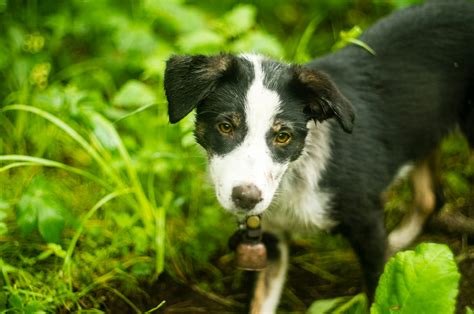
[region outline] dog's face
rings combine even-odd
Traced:
[[[297,159],[303,153],[308,130],[307,125],[310,120],[322,121],[335,116],[343,129],[347,132],[351,132],[354,115],[351,105],[338,91],[330,79],[324,74],[297,66],[284,64],[253,55],[236,56],[225,54],[215,56],[175,56],[168,60],[165,75],[165,87],[169,105],[169,116],[172,123],[179,121],[196,107],[197,112],[195,134],[198,143],[204,147],[208,153],[210,174],[216,190],[217,197],[223,207],[237,213],[259,214],[269,207],[283,175],[291,162]]]

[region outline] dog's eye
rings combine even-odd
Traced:
[[[224,122],[220,123],[219,122],[218,127],[219,131],[224,134],[229,134],[233,131],[233,127],[230,123]]]
[[[290,141],[292,135],[287,132],[280,132],[275,136],[274,140],[276,144],[281,144],[279,145],[286,144]]]

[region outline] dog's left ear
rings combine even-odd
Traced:
[[[222,54],[211,56],[198,55],[190,56],[172,56],[166,63],[166,68],[164,78],[164,84],[168,105],[169,119],[171,123],[175,123],[181,120],[187,115],[214,90],[219,80],[225,76],[235,65],[235,58],[229,54]]]
[[[293,74],[293,82],[298,90],[298,94],[303,97],[306,104],[305,112],[310,118],[318,121],[322,121],[330,118],[335,117],[344,131],[348,133],[352,133],[355,115],[353,106],[341,93],[328,75],[322,72],[312,70],[298,65],[292,66]]]

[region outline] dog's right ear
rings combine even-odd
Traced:
[[[229,54],[219,54],[221,55],[209,56],[200,55],[190,56],[172,56],[166,63],[166,68],[164,78],[164,84],[168,105],[169,119],[171,123],[175,123],[181,120],[187,115],[214,90],[219,80],[225,76],[235,65],[236,62],[235,57]]]
[[[299,95],[306,95],[306,102],[307,106],[305,110],[309,117],[317,121],[322,121],[330,118],[335,117],[344,131],[348,133],[352,132],[355,114],[354,109],[350,101],[345,98],[328,75],[323,72],[314,70],[296,65],[292,67],[293,73],[293,83],[299,91]]]

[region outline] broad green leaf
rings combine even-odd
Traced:
[[[230,36],[236,36],[249,30],[253,27],[255,23],[256,13],[256,9],[254,6],[247,4],[242,4],[235,7],[230,11],[225,14],[222,20],[225,28],[225,32]]]
[[[39,201],[40,195],[31,195],[28,190],[21,198],[18,204],[17,215],[17,223],[19,227],[20,231],[23,236],[27,236],[31,234],[37,225],[37,208],[41,206],[41,201]]]
[[[282,46],[276,38],[266,33],[259,31],[254,31],[243,36],[237,40],[232,44],[232,51],[240,52],[245,51],[264,54],[275,57],[282,57],[284,53],[284,50]]]
[[[206,16],[203,11],[189,5],[182,5],[183,0],[169,0],[165,1],[145,0],[143,4],[144,9],[152,16],[156,18],[157,24],[164,28],[168,28],[175,32],[184,33],[204,28],[206,24]]]
[[[41,303],[37,301],[32,301],[34,302],[30,302],[25,306],[24,311],[25,314],[40,314],[47,313],[43,310],[44,306]]]
[[[132,107],[134,108],[155,103],[156,103],[156,96],[153,90],[147,85],[139,81],[131,79],[133,80],[130,80],[122,86],[115,96],[113,100],[114,105],[125,107]]]
[[[44,206],[38,210],[38,229],[41,235],[46,242],[51,243],[59,243],[61,238],[61,234],[64,227],[64,218],[60,210],[56,207]]]
[[[371,309],[371,314],[386,313],[422,313],[437,314],[454,313],[460,276],[451,251],[446,245],[423,243],[416,247],[415,251],[400,252],[388,262],[382,275],[376,293],[375,302]]]
[[[201,29],[186,34],[182,36],[178,39],[177,44],[181,51],[187,53],[213,53],[217,52],[222,49],[225,39],[222,35],[210,30],[206,29]]]
[[[157,45],[157,43],[154,36],[146,24],[136,23],[131,23],[128,27],[124,27],[117,31],[115,35],[115,42],[117,47],[119,51],[128,53],[132,54],[129,62],[134,62],[133,57],[144,56],[151,51],[153,51]]]
[[[42,176],[37,176],[30,184],[22,196],[18,204],[17,213],[17,223],[23,236],[29,236],[37,227],[43,239],[47,242],[59,242],[61,233],[64,226],[64,218],[63,214],[64,210],[59,201],[52,192],[55,187]]]
[[[102,145],[108,149],[117,149],[121,140],[117,136],[116,130],[115,132],[111,123],[98,113],[92,113],[92,116],[90,120],[93,126],[93,132]]]
[[[158,76],[163,78],[163,74],[166,66],[165,61],[175,52],[175,48],[163,41],[159,43],[159,47],[150,53],[147,57],[142,60],[142,68],[144,69],[143,78],[146,79],[152,76]]]
[[[474,312],[470,307],[466,307],[466,314],[474,314]]]

